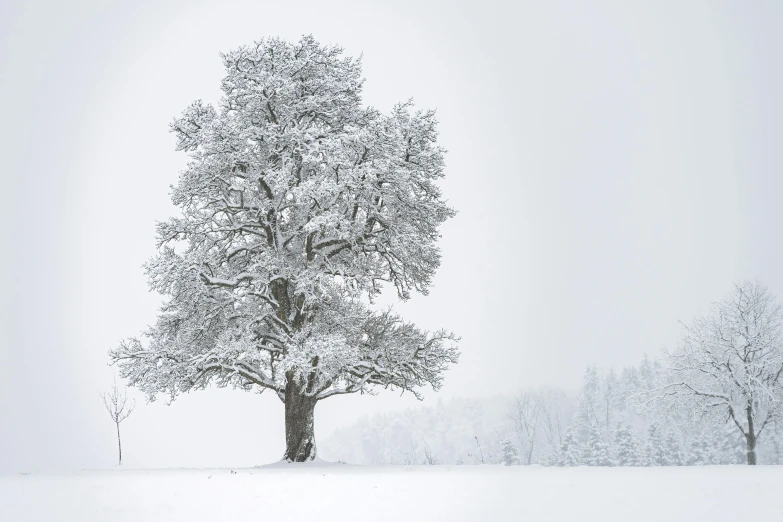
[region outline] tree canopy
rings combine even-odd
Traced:
[[[170,124],[179,149],[191,158],[171,194],[180,214],[157,225],[159,253],[146,264],[150,287],[166,297],[157,322],[140,338],[130,338],[109,353],[131,384],[140,387],[152,399],[163,390],[172,396],[210,384],[273,390],[284,402],[291,393],[317,400],[338,394],[367,391],[374,385],[412,391],[428,384],[437,390],[448,365],[457,361],[456,336],[443,330],[428,334],[389,311],[374,311],[371,302],[386,286],[395,289],[399,299],[408,299],[414,291],[426,294],[440,261],[438,226],[456,213],[444,201],[436,181],[444,175],[444,149],[437,144],[437,123],[434,111],[415,111],[410,101],[394,106],[389,115],[362,105],[361,61],[343,56],[341,47],[322,46],[309,36],[294,44],[273,37],[222,55],[226,73],[218,108],[197,100]]]

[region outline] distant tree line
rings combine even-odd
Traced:
[[[337,431],[326,441],[325,456],[350,462],[373,464],[487,464],[565,466],[671,466],[745,464],[783,464],[783,420],[780,416],[783,399],[783,332],[780,307],[766,288],[756,282],[738,283],[727,298],[713,305],[708,313],[685,326],[681,343],[655,360],[645,356],[639,364],[618,370],[589,366],[576,393],[550,388],[521,390],[516,396],[479,399],[455,399],[432,406],[364,418],[354,426]]]

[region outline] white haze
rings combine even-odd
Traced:
[[[783,258],[778,229],[783,217],[780,142],[783,117],[780,26],[783,4],[776,2],[401,2],[370,6],[361,2],[192,2],[14,2],[0,4],[0,96],[5,106],[0,131],[4,201],[0,208],[2,295],[0,302],[0,469],[106,467],[114,463],[113,427],[100,399],[114,375],[105,352],[124,337],[137,334],[153,321],[160,298],[148,292],[141,264],[154,253],[154,222],[173,212],[167,193],[185,160],[167,131],[169,121],[196,98],[217,101],[222,70],[218,53],[272,34],[295,40],[304,34],[344,46],[348,55],[364,54],[365,102],[384,110],[412,95],[420,106],[438,108],[442,143],[449,151],[443,192],[460,214],[443,227],[443,262],[430,294],[395,307],[423,328],[450,328],[462,336],[462,360],[447,374],[442,396],[477,397],[547,384],[574,387],[589,363],[624,366],[677,341],[679,325],[724,295],[734,281],[756,277],[783,297]],[[220,390],[189,394],[170,406],[140,404],[124,425],[124,459],[130,467],[249,465],[277,460],[283,449],[283,407],[275,396]],[[319,440],[367,412],[410,407],[416,399],[383,394],[334,398],[318,405],[316,431]]]

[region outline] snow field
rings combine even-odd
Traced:
[[[0,519],[4,522],[49,521],[107,522],[118,521],[191,521],[267,520],[277,522],[309,520],[322,522],[354,520],[377,521],[560,521],[696,521],[783,520],[783,466],[748,466],[633,468],[560,468],[484,466],[399,466],[371,467],[343,465],[302,466],[231,469],[200,470],[194,469],[85,471],[67,474],[0,475]]]

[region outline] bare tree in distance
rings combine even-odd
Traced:
[[[122,465],[122,452],[120,432],[120,423],[129,417],[135,406],[135,401],[128,402],[127,395],[127,390],[119,391],[115,381],[113,384],[111,392],[107,394],[105,393],[101,394],[105,407],[116,426],[118,445],[118,465]]]
[[[601,416],[599,410],[601,405],[600,388],[600,378],[597,367],[593,364],[588,366],[586,369],[581,390],[577,398],[578,407],[577,414],[581,429],[585,435],[590,432],[590,427],[601,422]]]
[[[766,288],[757,282],[745,282],[736,285],[726,300],[713,304],[710,314],[695,319],[691,325],[686,325],[684,336],[677,350],[665,354],[667,361],[666,382],[651,391],[653,399],[661,400],[680,411],[689,411],[693,417],[718,416],[733,424],[745,436],[747,465],[757,464],[756,444],[765,429],[779,419],[783,394],[783,323],[780,306]]]
[[[428,443],[424,440],[424,450],[425,464],[430,465],[439,465],[443,462],[435,456]]]
[[[546,389],[541,392],[541,413],[543,417],[543,426],[547,442],[551,448],[559,449],[562,444],[564,426],[563,403],[567,398],[563,391],[555,389]]]
[[[523,454],[525,464],[530,465],[532,461],[540,415],[541,415],[544,401],[544,397],[543,392],[530,390],[526,390],[521,392],[515,397],[509,417],[519,440]]]
[[[482,447],[479,441],[478,435],[474,435],[474,438],[476,441],[477,446],[479,450],[479,454],[478,456],[481,463],[482,464],[486,463],[485,462],[483,451]],[[469,456],[473,456],[470,453]]]
[[[606,373],[601,376],[599,388],[600,410],[604,440],[611,446],[613,438],[612,436],[616,423],[613,415],[620,412],[624,406],[624,401],[621,394],[620,385],[615,369],[611,368]]]

